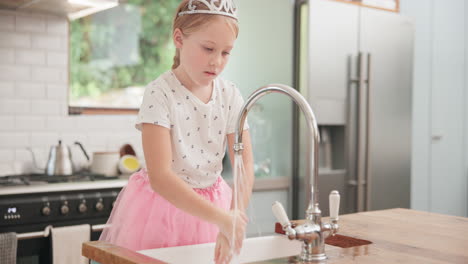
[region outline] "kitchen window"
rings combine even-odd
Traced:
[[[175,49],[172,43],[172,21],[173,15],[180,1],[176,0],[160,0],[156,1],[138,0],[121,1],[116,7],[74,20],[70,22],[70,61],[69,110],[70,114],[101,114],[136,113],[140,105],[146,84],[154,79],[172,66]]]

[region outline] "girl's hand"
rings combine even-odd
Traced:
[[[215,251],[215,255],[214,260],[216,264],[221,264],[230,263],[230,262],[232,258],[232,254],[229,243],[228,239],[220,232],[217,237],[216,242]]]
[[[233,246],[235,254],[239,254],[242,247],[242,243],[243,241],[247,223],[248,219],[246,215],[243,211],[239,210],[232,210],[224,215],[218,225],[221,234],[223,234],[228,240],[230,246]]]

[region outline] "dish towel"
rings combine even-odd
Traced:
[[[90,241],[90,236],[91,228],[89,224],[83,224],[85,225],[80,225],[52,228],[52,244],[53,264],[88,264],[89,260],[82,256],[82,243],[85,242]]]
[[[16,233],[11,232],[9,233],[1,233],[0,236],[0,263],[5,264],[16,264],[17,246],[17,238]]]

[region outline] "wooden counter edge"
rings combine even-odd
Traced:
[[[135,251],[114,245],[110,243],[99,241],[92,241],[90,242],[86,242],[82,244],[82,255],[87,258],[98,262],[101,264],[166,264],[168,263],[147,256],[139,253]]]
[[[443,217],[447,219],[455,219],[464,221],[468,220],[468,218],[460,216],[456,216],[439,213],[425,211],[412,209],[408,208],[391,208],[387,209],[383,209],[370,211],[366,211],[344,214],[340,215],[339,217],[347,218],[348,216],[365,215],[379,215],[383,213],[407,213],[414,214],[420,216],[424,216]],[[275,233],[284,235],[285,234],[280,223],[276,221],[274,228]],[[290,220],[293,227],[305,223],[305,219],[299,219],[297,220]],[[328,221],[329,217],[323,217],[321,221]]]
[[[100,241],[93,241],[91,242],[86,242],[82,244],[82,255],[92,260],[94,260],[102,264],[135,264],[139,263],[144,264],[168,264],[160,260],[155,259],[139,253],[135,251],[104,242]],[[342,215],[345,222],[349,216],[355,221],[356,216],[363,215],[382,216],[386,217],[390,214],[392,217],[399,216],[393,213],[405,213],[401,216],[412,217],[411,214],[419,219],[426,219],[423,217],[430,216],[432,222],[437,221],[449,219],[456,220],[456,224],[468,224],[468,218],[415,210],[404,208],[395,208],[389,209],[355,213],[347,215]],[[405,245],[404,246],[410,248],[409,252],[413,255],[416,253],[421,253],[421,249],[432,250],[429,248],[423,247],[416,245]],[[451,259],[457,261],[447,262],[440,261],[435,263],[465,263],[466,258],[463,256],[454,255]],[[354,237],[354,233],[352,232],[342,234]],[[291,221],[299,224],[303,222],[303,220],[297,220],[295,221]],[[397,245],[395,241],[390,241],[390,245]],[[373,240],[366,236],[365,236],[362,238]],[[379,250],[384,250],[384,248],[380,248]],[[355,257],[354,255],[350,257]]]

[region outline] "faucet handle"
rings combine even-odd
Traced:
[[[330,215],[330,219],[333,221],[338,221],[339,217],[339,211],[340,199],[340,195],[338,191],[336,190],[331,191],[331,192],[329,196]]]
[[[280,202],[276,201],[275,201],[272,206],[272,209],[273,213],[277,219],[283,227],[290,225],[290,222],[288,217],[286,213],[284,208]]]

